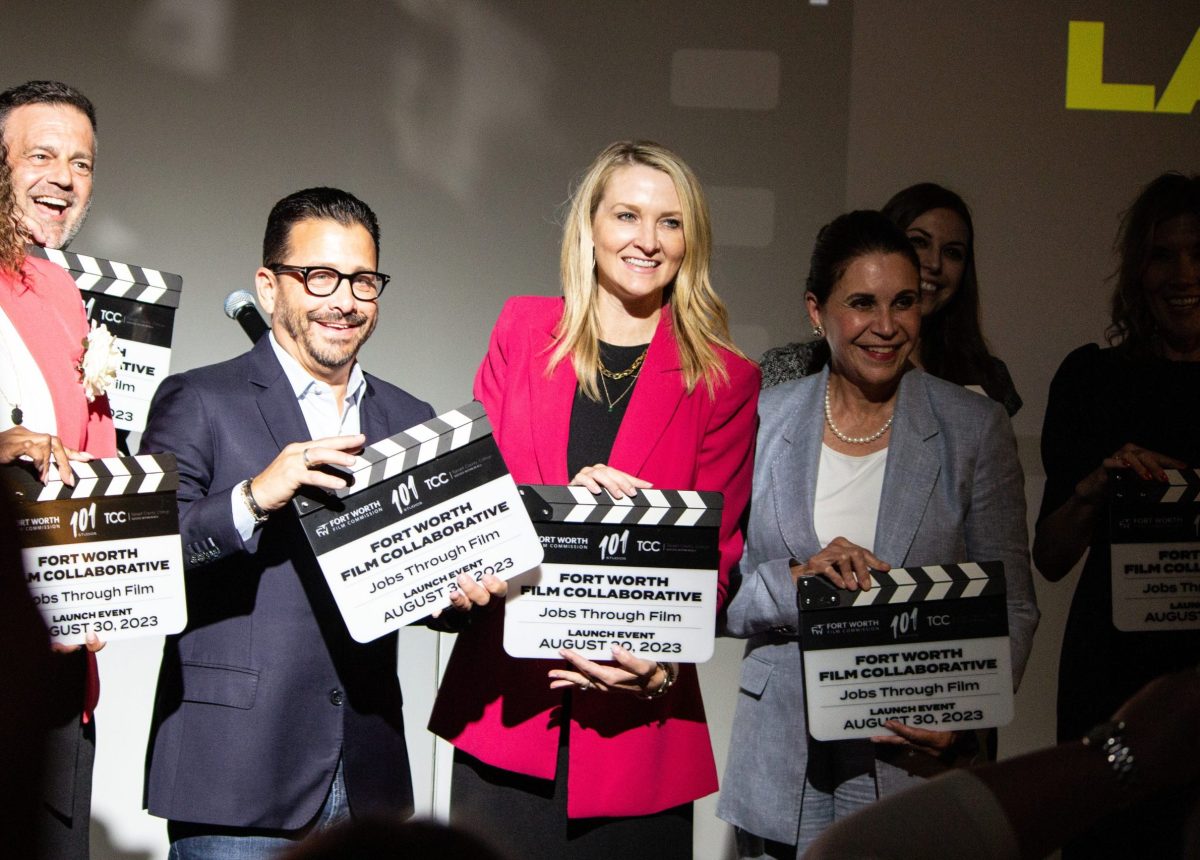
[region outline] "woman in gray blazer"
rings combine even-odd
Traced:
[[[746,549],[738,573],[740,587],[728,608],[727,633],[748,639],[732,738],[718,814],[737,827],[741,857],[797,857],[825,826],[876,799],[911,784],[912,773],[949,756],[957,736],[898,725],[893,737],[871,741],[817,742],[806,732],[796,589],[800,577],[817,575],[844,589],[869,587],[869,569],[988,560],[1004,561],[1014,680],[1021,678],[1038,618],[1030,574],[1022,475],[1010,422],[999,403],[914,369],[908,360],[920,337],[919,263],[905,235],[880,213],[862,211],[841,216],[819,232],[807,284],[806,302],[815,333],[828,341],[832,361],[821,373],[769,389],[760,397],[758,445]]]

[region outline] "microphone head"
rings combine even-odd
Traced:
[[[224,301],[224,312],[231,320],[236,320],[238,312],[248,307],[257,310],[257,308],[254,297],[249,291],[243,289],[232,292],[228,295]]]

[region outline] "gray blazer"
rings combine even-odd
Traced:
[[[814,529],[812,509],[823,433],[823,399],[828,380],[828,368],[815,375],[764,390],[759,401],[760,426],[745,553],[730,585],[739,588],[727,608],[726,633],[749,640],[743,663],[731,745],[718,810],[720,817],[759,836],[791,844],[795,843],[810,742],[806,732],[800,648],[793,638],[799,630],[796,589],[789,571],[790,559],[806,560],[821,549]],[[1039,617],[1030,573],[1023,478],[1010,421],[1001,406],[987,398],[914,369],[901,380],[889,446],[873,553],[895,567],[999,559],[1005,564],[1014,681],[1020,682]],[[881,764],[876,773],[881,791],[888,793],[909,781],[903,771]]]

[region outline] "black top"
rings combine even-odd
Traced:
[[[1051,383],[1041,442],[1046,480],[1039,521],[1068,501],[1079,481],[1129,441],[1153,451],[1178,458],[1194,469],[1200,462],[1200,364],[1159,359],[1130,359],[1121,348],[1102,349],[1091,343],[1068,354]],[[1072,601],[1060,664],[1059,705],[1059,737],[1075,740],[1094,724],[1109,718],[1118,705],[1159,673],[1195,666],[1200,659],[1200,631],[1121,632],[1111,622],[1111,562],[1109,542],[1109,515],[1106,508],[1097,518],[1083,570]]]
[[[618,380],[603,378],[597,370],[597,386],[600,390],[600,401],[593,401],[577,387],[570,420],[568,447],[568,474],[573,477],[584,467],[608,462],[616,436],[628,405],[634,395],[633,388],[642,371],[640,366],[634,375]],[[616,346],[600,341],[599,345],[601,361],[612,372],[620,372],[630,367],[639,356],[648,348],[646,344],[634,346]]]
[[[1042,437],[1042,455],[1047,477],[1039,521],[1068,500],[1080,480],[1128,442],[1183,460],[1189,467],[1200,467],[1200,363],[1131,358],[1120,348],[1102,349],[1091,343],[1067,355],[1051,384]],[[1120,631],[1112,624],[1109,513],[1106,507],[1096,519],[1086,560],[1074,594],[1062,642],[1057,701],[1058,740],[1077,740],[1094,725],[1108,719],[1125,700],[1159,674],[1195,667],[1200,658],[1200,631]],[[1103,857],[1182,857],[1180,833],[1190,802],[1185,792],[1110,817],[1062,849],[1063,860]]]

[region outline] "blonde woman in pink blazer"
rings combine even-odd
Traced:
[[[720,543],[719,602],[723,602],[729,569],[742,553],[739,524],[750,493],[759,372],[729,338],[726,310],[708,280],[712,230],[699,182],[678,156],[656,144],[621,142],[604,149],[589,168],[572,199],[562,245],[563,297],[515,297],[504,306],[475,381],[475,396],[486,406],[499,446],[515,478],[520,483],[575,484],[624,496],[648,487],[720,491],[725,494]],[[431,729],[457,746],[451,801],[451,821],[480,831],[514,856],[554,858],[636,856],[691,858],[691,801],[717,790],[717,777],[695,667],[652,662],[618,651],[612,662],[595,663],[567,651],[563,661],[517,660],[502,651],[503,609],[477,611],[473,624],[459,636],[431,720]]]

